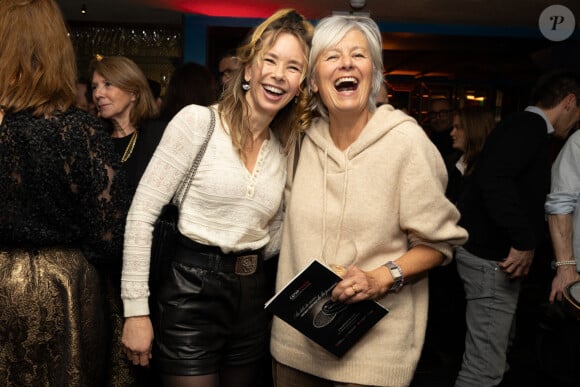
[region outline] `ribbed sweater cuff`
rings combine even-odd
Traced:
[[[138,299],[123,299],[124,311],[124,317],[145,316],[150,314],[149,309],[147,298],[143,299],[142,297]]]

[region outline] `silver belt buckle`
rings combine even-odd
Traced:
[[[255,254],[242,256],[237,257],[235,267],[235,274],[242,276],[246,276],[254,274],[256,272],[258,263],[258,255]]]

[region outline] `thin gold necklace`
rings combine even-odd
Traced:
[[[138,130],[135,130],[132,135],[121,159],[121,163],[125,163],[130,157],[134,149],[137,140],[138,134]]]

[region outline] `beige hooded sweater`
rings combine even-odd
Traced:
[[[326,245],[348,240],[355,245],[357,266],[366,271],[374,269],[390,260],[396,260],[412,246],[428,245],[442,252],[450,260],[455,247],[465,242],[468,233],[458,226],[459,213],[444,195],[447,179],[445,166],[437,150],[414,119],[388,105],[383,105],[376,111],[354,143],[342,152],[333,144],[326,119],[316,119],[303,140],[294,181],[289,171],[286,195],[286,210],[277,280],[277,291],[316,257],[325,263],[322,251],[328,252]],[[329,380],[373,386],[406,386],[411,382],[423,345],[427,318],[428,298],[428,283],[425,275],[412,284],[408,284],[398,293],[391,293],[377,301],[391,311],[340,359],[327,352],[281,320],[274,318],[271,347],[274,358],[285,365]]]

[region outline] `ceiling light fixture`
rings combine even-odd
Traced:
[[[85,14],[87,13],[87,9],[86,4],[82,4],[81,9],[81,14]]]

